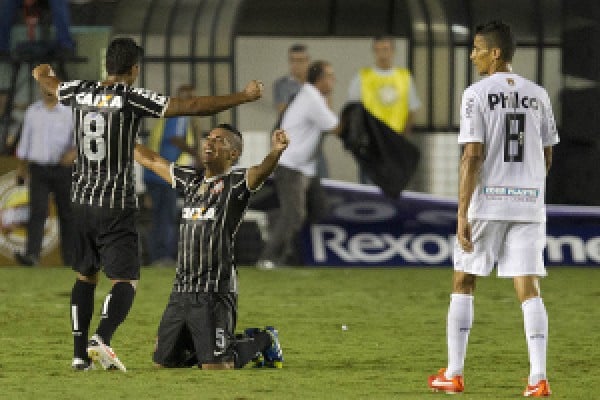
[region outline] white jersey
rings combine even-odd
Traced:
[[[532,222],[544,222],[546,217],[544,200],[546,174],[543,148],[557,144],[559,139],[549,98],[545,89],[516,74],[510,73],[496,73],[470,86],[464,91],[462,101],[459,143],[479,142],[484,144],[484,159],[476,188],[470,203],[468,215],[469,219],[481,219]]]

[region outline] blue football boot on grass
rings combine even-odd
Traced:
[[[282,368],[284,359],[282,349],[279,341],[278,332],[273,326],[265,326],[265,332],[269,334],[271,337],[272,346],[263,352],[264,358],[264,363],[266,367],[277,368]]]

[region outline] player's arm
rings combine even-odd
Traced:
[[[144,167],[151,170],[163,179],[170,184],[172,184],[171,163],[162,157],[157,153],[140,144],[136,144],[134,151],[134,159]]]
[[[254,80],[249,82],[243,91],[225,96],[195,96],[188,99],[183,99],[175,97],[170,98],[164,117],[181,116],[204,116],[213,115],[219,112],[247,102],[251,102],[260,98],[263,94],[264,86],[262,82]]]
[[[59,85],[62,82],[56,77],[52,67],[48,64],[41,64],[33,69],[32,74],[35,80],[39,83],[42,88],[50,93],[56,93]]]
[[[267,178],[274,170],[282,153],[287,147],[289,143],[289,138],[284,130],[274,130],[272,137],[272,148],[269,154],[265,157],[261,163],[252,167],[247,170],[247,185],[250,190],[254,190],[260,187]]]
[[[553,149],[552,146],[546,146],[548,147],[544,147],[544,157],[546,170],[546,174],[548,174],[552,164],[553,153]]]
[[[475,142],[465,143],[460,163],[459,178],[459,194],[457,224],[457,240],[464,251],[469,252],[473,251],[473,246],[470,226],[468,222],[468,209],[473,194],[476,187],[483,159],[483,143]]]

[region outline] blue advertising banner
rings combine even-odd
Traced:
[[[307,226],[302,234],[303,258],[306,265],[317,266],[361,266],[388,267],[421,265],[426,266],[452,265],[452,256],[455,234],[457,201],[452,199],[405,191],[397,201],[385,198],[376,187],[324,180],[323,185],[331,204],[331,213],[318,223]],[[600,266],[600,207],[564,206],[548,205],[547,210],[547,247],[544,254],[546,265]]]

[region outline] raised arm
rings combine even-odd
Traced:
[[[257,80],[253,80],[247,84],[246,88],[241,92],[223,96],[197,96],[187,99],[183,99],[175,97],[170,98],[168,106],[163,117],[182,116],[202,116],[213,115],[219,112],[247,102],[255,101],[261,97],[264,89],[263,83]]]
[[[140,144],[136,144],[134,151],[134,156],[135,160],[142,165],[142,166],[151,170],[171,185],[172,183],[171,169],[170,162],[163,158],[157,153]]]
[[[50,93],[56,93],[58,87],[61,82],[56,76],[52,68],[49,64],[41,64],[33,69],[32,74],[34,78],[40,85],[44,90]]]
[[[460,163],[459,182],[459,195],[457,225],[457,239],[461,247],[467,252],[473,251],[473,245],[471,235],[471,229],[468,220],[468,209],[479,178],[479,174],[483,160],[483,143],[473,142],[465,145]]]
[[[289,138],[284,130],[274,130],[272,137],[272,148],[269,154],[265,157],[261,163],[248,169],[247,174],[247,182],[250,190],[254,190],[258,188],[274,170],[282,153],[287,147],[289,143]]]

